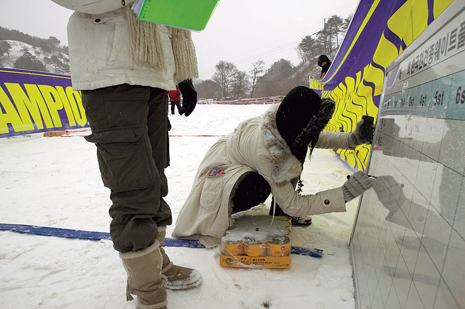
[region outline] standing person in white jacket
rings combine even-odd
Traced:
[[[274,105],[262,116],[255,117],[241,122],[234,131],[217,141],[209,150],[200,165],[190,193],[177,219],[173,237],[198,240],[208,248],[219,244],[226,231],[231,225],[231,214],[245,210],[264,202],[271,193],[285,215],[299,217],[334,212],[342,212],[346,210],[345,203],[355,198],[373,185],[374,179],[361,172],[354,173],[346,183],[341,187],[320,192],[314,195],[300,195],[295,188],[302,171],[302,166],[308,151],[314,148],[339,149],[353,149],[359,144],[371,142],[373,135],[373,128],[366,138],[359,131],[364,120],[359,121],[353,133],[322,131],[332,116],[335,106],[334,102],[328,99],[322,99],[313,90],[301,86],[291,90],[279,105]],[[276,204],[272,208],[271,215]]]
[[[197,286],[202,282],[199,271],[173,265],[163,249],[166,226],[172,223],[171,209],[164,199],[168,192],[168,185],[164,170],[169,164],[168,139],[168,91],[176,89],[177,84],[184,98],[183,113],[188,117],[197,103],[197,94],[192,84],[192,79],[198,76],[197,61],[191,35],[188,31],[138,20],[131,8],[132,4],[123,0],[52,0],[58,4],[75,11],[68,22],[68,34],[72,83],[74,90],[81,90],[83,103],[92,132],[86,139],[96,145],[100,171],[104,185],[110,189],[111,206],[109,212],[111,217],[110,232],[115,248],[119,253],[128,276],[127,300],[132,300],[131,293],[138,297],[138,308],[166,308],[167,302],[166,289],[187,289]]]

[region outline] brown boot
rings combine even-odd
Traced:
[[[166,309],[167,304],[166,285],[166,277],[161,273],[162,267],[162,255],[158,241],[154,242],[156,243],[145,249],[135,252],[119,253],[128,276],[127,285],[127,301],[133,300],[132,294],[136,295],[138,299],[137,309]]]
[[[190,289],[196,287],[200,285],[202,281],[202,277],[199,271],[190,268],[174,265],[170,260],[165,251],[161,246],[164,246],[166,231],[166,227],[159,227],[158,232],[156,239],[160,242],[160,250],[163,257],[163,265],[162,274],[167,277],[167,281],[166,288],[173,290],[185,290]]]

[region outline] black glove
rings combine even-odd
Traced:
[[[191,79],[188,79],[181,82],[178,85],[179,89],[183,97],[183,102],[182,107],[180,113],[182,115],[184,114],[187,118],[193,111],[197,103],[197,93],[194,87]]]
[[[350,134],[349,139],[349,146],[353,148],[361,144],[372,143],[373,139],[374,131],[373,118],[368,116],[363,116],[361,120],[357,122],[355,130]]]
[[[342,187],[345,202],[352,200],[363,193],[365,191],[372,187],[374,182],[375,182],[375,178],[368,176],[365,172],[358,171],[351,176],[344,184]]]

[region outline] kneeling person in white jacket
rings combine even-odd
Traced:
[[[198,240],[209,248],[218,243],[230,226],[231,214],[248,209],[265,201],[270,193],[285,214],[294,217],[299,217],[334,212],[342,212],[346,210],[345,203],[353,199],[371,187],[375,180],[362,172],[357,172],[341,187],[320,192],[313,195],[301,195],[294,189],[302,171],[302,166],[308,151],[314,148],[337,149],[354,149],[357,145],[372,141],[360,138],[361,119],[353,133],[322,131],[332,116],[336,104],[332,100],[320,98],[317,93],[306,87],[296,87],[289,92],[280,104],[274,105],[262,116],[255,117],[241,122],[234,131],[217,141],[209,150],[199,167],[190,193],[178,217],[173,235],[178,238]]]

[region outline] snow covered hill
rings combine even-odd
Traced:
[[[0,40],[0,67],[7,68],[13,68],[31,70],[70,75],[69,56],[64,53],[56,51],[45,51],[43,48],[31,45],[23,42],[12,40]]]

